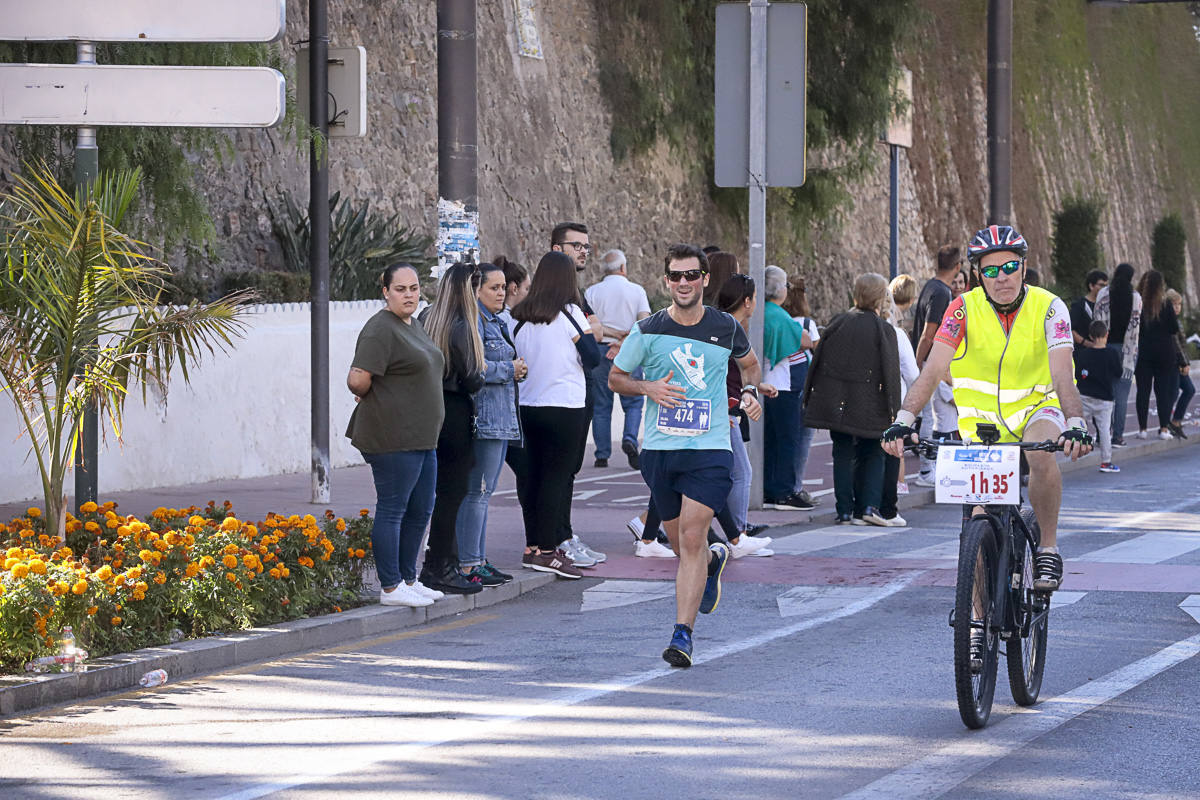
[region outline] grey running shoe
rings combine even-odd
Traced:
[[[595,566],[597,562],[588,555],[585,550],[579,547],[573,538],[565,541],[561,544],[559,549],[571,560],[575,567],[585,568]]]
[[[571,541],[579,550],[595,563],[602,563],[607,560],[607,555],[592,548],[582,541],[577,535],[573,535]]]

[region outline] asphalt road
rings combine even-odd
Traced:
[[[1030,710],[1013,705],[1002,673],[991,722],[984,731],[966,731],[955,708],[947,614],[951,606],[958,509],[936,506],[908,512],[909,529],[804,526],[777,530],[776,555],[731,563],[720,607],[697,624],[695,667],[671,671],[660,658],[673,622],[672,563],[615,555],[588,580],[556,583],[510,603],[386,637],[0,722],[0,798],[314,798],[343,797],[458,798],[997,798],[1171,798],[1200,796],[1200,767],[1195,758],[1200,720],[1194,712],[1200,676],[1200,521],[1200,447],[1127,462],[1121,475],[1072,475],[1064,502],[1060,539],[1069,574],[1051,616],[1048,661],[1041,703]]]

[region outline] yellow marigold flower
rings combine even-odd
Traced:
[[[117,534],[122,537],[128,537],[132,532],[129,526],[124,525],[117,528]]]
[[[55,597],[59,597],[65,595],[69,590],[68,584],[59,581],[51,584],[50,588],[51,592]]]
[[[21,548],[17,547],[11,547],[5,552],[5,556],[9,558],[18,557],[22,554]]]
[[[102,507],[105,509],[104,514],[105,518],[109,520],[115,519],[117,515],[112,511],[109,503],[107,503]]]
[[[84,513],[93,513],[98,511],[98,507],[96,503],[89,500],[80,506],[80,511]]]
[[[73,556],[73,550],[69,547],[64,546],[60,550],[61,555],[60,558],[64,559],[69,558]],[[56,540],[59,537],[55,537]]]
[[[127,581],[127,576],[124,574],[119,574],[114,577],[113,583],[117,586],[123,586]]]
[[[273,529],[278,527],[278,523],[272,518],[269,518],[263,522],[264,527]]]
[[[222,558],[222,562],[225,567],[231,569],[237,566],[238,561],[236,556],[228,554]]]
[[[163,538],[166,544],[170,546],[176,546],[181,540],[180,534],[172,530],[167,532]]]
[[[121,625],[123,620],[120,616],[113,616],[110,621],[112,626],[117,626]]]
[[[45,562],[41,559],[34,559],[29,562],[29,568],[32,573],[42,575],[46,574],[46,567]]]
[[[235,573],[231,572],[226,572],[226,579],[231,582],[237,582],[237,577]]]
[[[147,549],[143,549],[139,551],[138,555],[141,560],[146,561],[150,560],[152,556],[151,551]]]
[[[205,524],[204,518],[198,515],[193,515],[188,518],[188,524],[190,525],[199,527]]]
[[[105,564],[98,569],[96,573],[97,578],[103,581],[109,581],[113,576],[113,570],[109,565]]]
[[[11,573],[15,579],[22,579],[28,576],[29,572],[29,567],[23,563],[19,563],[11,568]]]
[[[355,556],[360,559],[365,558],[366,553],[364,549],[360,548],[355,550]]]
[[[94,616],[98,611],[98,606],[91,606],[86,610],[87,616]]]
[[[338,518],[335,524],[335,529],[340,532],[344,532],[347,526],[345,520],[341,518]]]
[[[73,533],[79,531],[83,524],[76,520],[72,520],[66,524],[65,529],[67,533]]]
[[[233,543],[230,543],[223,548],[223,552],[228,553],[237,553],[240,549],[238,545]]]
[[[40,517],[42,512],[39,508],[33,507],[27,508],[27,515],[32,518],[36,518]]]
[[[10,570],[16,565],[20,563],[20,559],[16,557],[10,557],[6,558],[3,564],[3,568],[6,570]]]
[[[106,528],[114,530],[120,527],[120,524],[118,520],[114,518],[115,519],[108,519],[106,523]]]
[[[132,595],[132,600],[140,601],[145,599],[145,591],[135,591]]]
[[[241,526],[240,521],[233,517],[226,517],[219,526],[221,530],[228,531],[233,531],[238,530]]]
[[[247,525],[245,530],[247,535],[252,538],[258,535],[258,529],[255,525],[251,524]]]
[[[92,521],[87,521],[84,526],[85,530],[89,531],[94,533],[100,531],[100,526],[96,522]]]
[[[286,578],[290,576],[290,569],[285,566],[281,566],[280,571],[283,577]]]
[[[148,588],[148,584],[142,581],[138,581],[134,587],[136,591],[145,592]]]
[[[279,568],[275,567],[271,568],[268,574],[275,579],[279,579],[282,574]]]
[[[71,588],[72,592],[77,595],[82,595],[87,592],[88,584],[86,580],[78,580]]]
[[[166,581],[166,574],[160,571],[156,573],[153,579],[154,584],[163,585]]]
[[[161,552],[165,552],[171,546],[164,540],[161,539],[154,542],[154,547],[157,551]]]
[[[117,504],[113,501],[106,501],[101,507],[102,509],[109,510],[115,509]]]
[[[185,576],[189,578],[196,576],[200,570],[200,566],[195,562],[190,562],[185,569]]]

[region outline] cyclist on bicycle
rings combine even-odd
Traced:
[[[960,431],[964,441],[979,441],[975,426],[992,422],[1001,432],[1000,442],[1057,440],[1073,461],[1091,450],[1091,444],[1073,374],[1073,340],[1068,309],[1061,299],[1044,289],[1025,284],[1027,243],[1011,226],[992,225],[977,232],[968,246],[968,259],[981,285],[955,299],[948,307],[922,372],[907,394],[895,421],[883,434],[883,449],[894,456],[901,456],[906,441],[915,439],[914,421],[939,381],[950,371]],[[1041,542],[1034,560],[1034,588],[1040,591],[1058,590],[1064,572],[1056,542],[1056,527],[1062,492],[1061,474],[1052,452],[1027,452],[1030,474],[1029,497],[1041,531]]]

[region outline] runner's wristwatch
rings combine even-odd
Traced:
[[[742,395],[748,392],[753,395],[756,400],[760,396],[758,390],[756,386],[746,386],[742,388]]]

